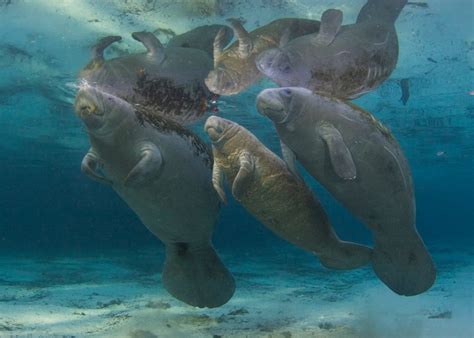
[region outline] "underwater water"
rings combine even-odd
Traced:
[[[365,0],[174,0],[0,0],[0,151],[0,337],[295,337],[474,337],[473,296],[474,264],[473,232],[474,162],[474,3],[470,0],[431,0],[407,3],[396,22],[400,53],[395,70],[379,87],[352,102],[369,112],[393,133],[408,160],[413,178],[416,201],[416,226],[436,266],[436,281],[427,291],[411,296],[401,296],[392,291],[377,277],[370,264],[348,271],[325,268],[314,255],[276,236],[232,196],[231,187],[226,188],[228,203],[221,206],[211,240],[221,259],[235,279],[235,294],[224,304],[214,308],[199,308],[186,304],[167,292],[161,277],[166,249],[110,186],[99,184],[81,172],[81,163],[90,146],[87,130],[74,110],[78,73],[91,61],[91,48],[101,36],[120,35],[124,39],[108,48],[106,59],[144,52],[144,47],[130,36],[132,32],[152,31],[162,42],[201,25],[228,24],[227,18],[240,18],[248,32],[285,16],[318,20],[326,9],[335,8],[344,12],[343,25],[354,23]],[[279,138],[271,121],[256,111],[256,96],[264,89],[278,86],[264,77],[238,94],[219,97],[215,114],[244,126],[279,157],[281,153]],[[340,239],[373,246],[372,233],[299,164],[307,185],[317,196]],[[209,113],[188,126],[207,144],[211,143],[203,127]],[[409,97],[405,103],[402,99],[402,79],[409,82]],[[183,181],[182,200],[188,198]]]

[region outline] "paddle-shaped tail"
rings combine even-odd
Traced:
[[[234,278],[219,258],[211,243],[175,243],[166,245],[166,259],[164,265],[162,276],[163,285],[168,292],[176,298],[190,305],[202,308],[205,307],[211,308],[218,307],[228,302],[234,293],[235,289],[235,283]]]

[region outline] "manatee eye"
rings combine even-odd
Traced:
[[[287,73],[289,73],[291,69],[290,65],[287,64],[282,70],[282,72]]]
[[[283,95],[287,97],[291,96],[292,92],[291,89],[287,89],[289,88],[283,90]]]

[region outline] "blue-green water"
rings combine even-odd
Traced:
[[[208,15],[190,5],[191,1],[95,1],[0,0],[0,188],[0,293],[0,338],[12,334],[135,337],[241,336],[346,337],[473,337],[472,310],[474,195],[474,46],[473,3],[469,0],[427,0],[427,7],[410,4],[405,7],[396,24],[400,45],[400,56],[397,67],[389,79],[374,91],[355,101],[390,129],[400,144],[411,166],[416,194],[417,228],[434,258],[438,273],[436,284],[423,295],[406,298],[390,293],[369,268],[348,272],[335,272],[323,268],[316,259],[276,237],[232,198],[221,210],[213,238],[214,244],[236,279],[237,291],[229,303],[216,310],[197,310],[174,299],[164,291],[159,278],[164,255],[162,246],[113,190],[89,180],[80,170],[80,164],[89,147],[85,128],[74,113],[74,84],[78,71],[90,60],[89,47],[101,36],[117,34],[125,37],[118,50],[129,54],[141,49],[129,39],[132,31],[170,28],[178,34],[203,24],[224,23],[226,18],[242,16],[249,31],[274,19],[287,16],[318,19],[325,9],[334,7],[345,11],[344,23],[353,22],[364,1],[318,1],[314,0],[274,1],[223,1],[223,9]],[[238,95],[219,98],[220,115],[246,127],[274,152],[280,154],[278,138],[270,122],[256,112],[255,97],[261,90],[275,85],[264,79]],[[371,233],[328,194],[313,178],[305,174],[306,181],[318,195],[331,221],[341,238],[371,245]],[[401,101],[400,79],[410,78],[410,98],[405,106]],[[190,127],[208,143],[202,120]],[[155,307],[146,305],[148,301],[163,302]],[[121,304],[102,305],[119,298]],[[393,310],[385,312],[384,303]],[[228,314],[241,309],[238,315]]]

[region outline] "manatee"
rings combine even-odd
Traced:
[[[330,98],[311,93],[309,89],[295,88],[266,89],[257,96],[257,110],[272,120],[282,143],[284,158],[293,172],[297,173],[296,160],[345,207],[372,231],[374,239],[374,250],[372,256],[373,269],[378,276],[390,289],[401,295],[416,295],[429,289],[435,281],[436,273],[432,259],[416,229],[414,189],[409,165],[398,143],[391,133],[369,113],[356,106],[338,99]]]
[[[297,246],[318,256],[322,264],[328,268],[341,269],[353,269],[369,263],[371,250],[364,246],[353,243],[341,241],[335,233],[321,204],[301,179],[290,172],[283,161],[262,144],[256,137],[243,127],[231,121],[215,116],[211,116],[206,120],[205,129],[211,140],[213,145],[214,164],[213,169],[213,185],[221,198],[225,203],[226,199],[223,186],[224,176],[232,189],[232,196],[263,224],[280,237]]]
[[[153,34],[148,32],[136,32],[131,35],[135,40],[140,41],[147,48],[147,52],[128,55],[108,60],[104,59],[103,50],[114,42],[122,40],[120,36],[109,36],[102,39],[92,48],[93,59],[79,74],[80,81],[86,82],[135,105],[139,104],[143,108],[152,113],[161,115],[182,124],[189,124],[201,118],[208,110],[208,100],[212,96],[204,83],[205,78],[212,67],[212,60],[204,51],[192,48],[172,47],[165,48]]]
[[[309,89],[316,93],[344,99],[354,99],[376,88],[389,77],[397,64],[399,49],[397,36],[394,23],[406,3],[406,0],[369,0],[360,12],[356,24],[342,26],[342,11],[331,9],[323,13],[320,32],[294,39],[282,47],[267,50],[260,54],[256,60],[257,68],[274,82],[283,87],[289,86],[302,87]]]
[[[214,40],[218,33],[222,30],[222,41],[223,45],[227,45],[233,38],[233,31],[229,26],[215,24],[213,25],[206,25],[195,28],[189,31],[174,37],[165,45],[168,47],[176,47],[193,48],[205,51],[213,59],[214,44]]]
[[[75,110],[86,126],[91,146],[81,165],[82,171],[95,180],[110,185],[135,213],[145,226],[165,244],[166,257],[162,274],[163,285],[170,294],[188,304],[199,307],[217,307],[227,302],[235,291],[234,279],[218,257],[211,243],[211,237],[221,204],[211,184],[212,158],[208,148],[199,138],[174,121],[143,111],[121,99],[91,86],[83,85],[76,97]]]
[[[282,43],[303,35],[318,32],[320,23],[313,20],[285,18],[287,19],[278,19],[249,33],[245,29],[239,21],[235,19],[230,19],[229,21],[237,38],[237,40],[224,50],[225,44],[225,33],[222,29],[216,37],[214,43],[214,69],[210,72],[205,81],[208,88],[214,93],[220,95],[232,95],[237,94],[257,81],[262,75],[256,67],[255,62],[256,57],[265,50],[277,47]]]

